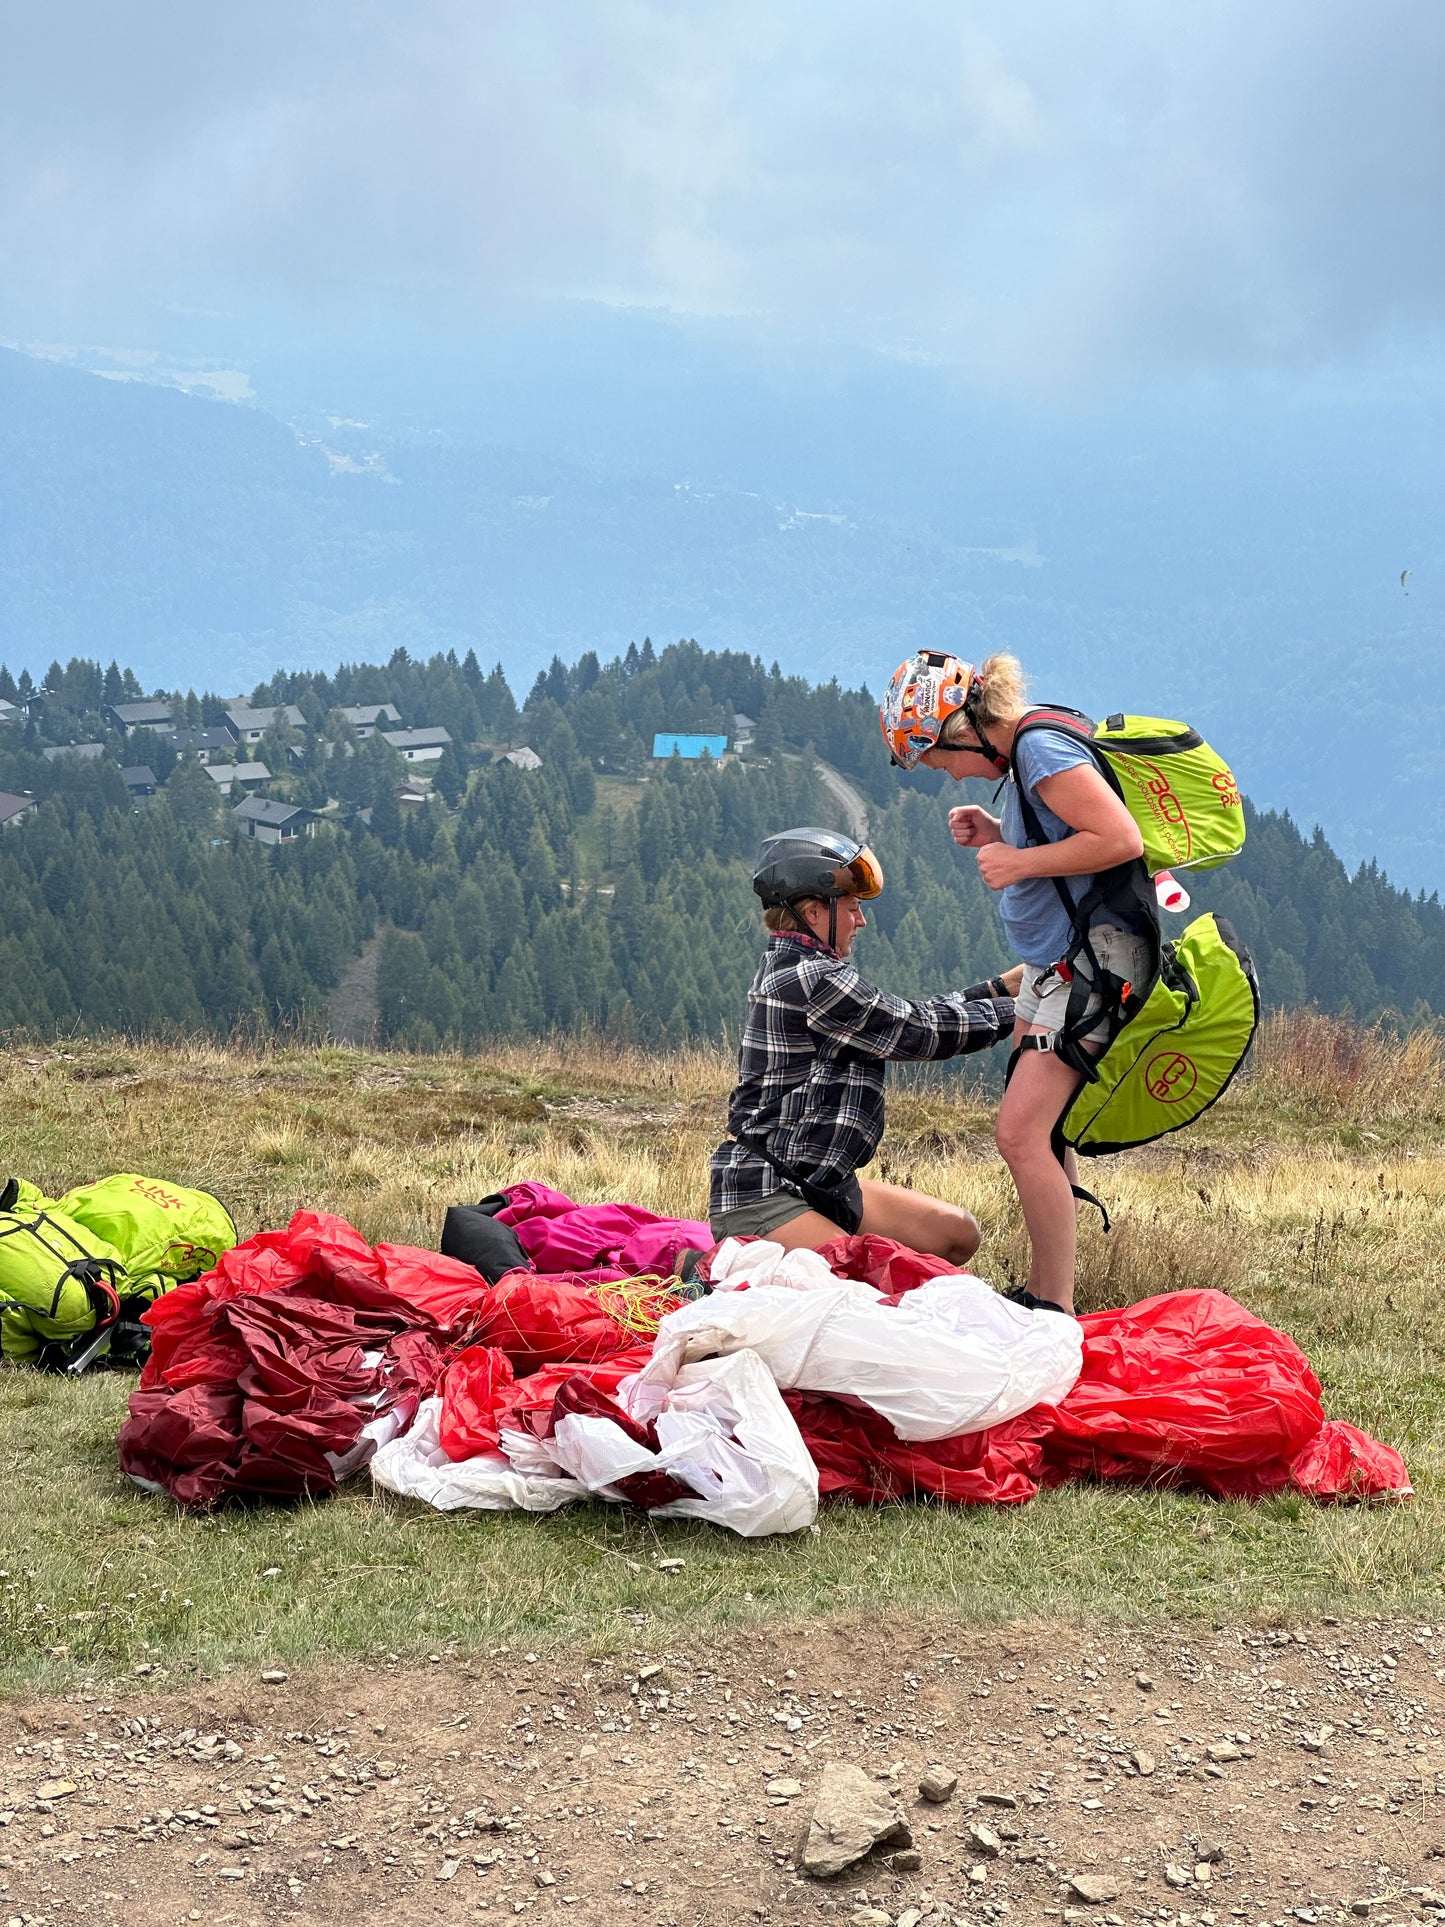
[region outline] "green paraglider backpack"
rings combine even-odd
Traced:
[[[1095,1077],[1081,1085],[1057,1123],[1057,1138],[1083,1155],[1100,1155],[1147,1143],[1192,1122],[1222,1096],[1246,1055],[1259,1021],[1259,993],[1251,961],[1227,920],[1209,913],[1193,921],[1176,941],[1164,944],[1160,974],[1145,1000],[1095,1063]]]
[[[1216,867],[1240,852],[1246,835],[1242,799],[1231,770],[1197,732],[1180,722],[1115,714],[1099,726],[1075,709],[1052,707],[1029,711],[1015,732],[1011,765],[1025,826],[1035,847],[1048,840],[1017,772],[1018,744],[1032,730],[1047,729],[1078,739],[1132,815],[1142,834],[1143,856],[1094,877],[1077,904],[1061,878],[1052,879],[1070,918],[1074,938],[1059,971],[1071,988],[1065,1023],[1052,1048],[1084,1079],[1054,1128],[1054,1148],[1092,1156],[1145,1144],[1192,1121],[1220,1097],[1245,1057],[1257,1026],[1260,998],[1251,961],[1228,922],[1211,914],[1199,917],[1172,943],[1162,939],[1153,875],[1162,870]],[[1092,925],[1110,920],[1139,934],[1147,947],[1143,982],[1125,982],[1101,966],[1089,938]],[[1082,1041],[1104,1022],[1104,1047],[1091,1051]],[[1104,998],[1103,1015],[1088,1006],[1094,989]],[[1080,956],[1088,961],[1088,972],[1073,968]]]
[[[1230,860],[1243,848],[1246,830],[1242,798],[1232,770],[1195,729],[1178,721],[1116,713],[1097,726],[1081,712],[1061,707],[1030,711],[1018,727],[1014,742],[1032,730],[1048,729],[1079,739],[1134,818],[1144,842],[1143,861],[1152,876],[1161,870],[1214,867]]]
[[[34,1187],[26,1187],[30,1202],[21,1202],[19,1183],[13,1179],[0,1190],[0,1348],[9,1360],[66,1368],[95,1333],[111,1329],[119,1319],[126,1268],[120,1252],[53,1205],[34,1203]]]
[[[121,1173],[69,1191],[58,1201],[61,1210],[89,1231],[105,1239],[123,1255],[128,1274],[128,1292],[158,1296],[173,1283],[193,1279],[214,1268],[222,1255],[237,1243],[237,1228],[223,1205],[210,1194],[133,1173]]]

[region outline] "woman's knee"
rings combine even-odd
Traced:
[[[947,1236],[948,1248],[938,1254],[950,1262],[963,1263],[971,1259],[978,1250],[981,1240],[981,1228],[973,1214],[959,1207],[954,1214],[954,1222],[950,1224]]]
[[[1048,1133],[1035,1117],[1021,1111],[1011,1111],[1005,1102],[998,1112],[995,1125],[995,1143],[1000,1156],[1011,1170],[1048,1149]]]

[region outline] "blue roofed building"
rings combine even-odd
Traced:
[[[685,760],[698,760],[705,754],[718,762],[727,751],[728,739],[725,735],[659,733],[654,736],[652,755],[654,759],[669,759],[675,754]]]

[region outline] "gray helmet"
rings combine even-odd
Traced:
[[[870,900],[881,893],[884,877],[878,860],[867,846],[835,832],[809,826],[781,832],[765,839],[760,847],[752,887],[765,906],[784,906],[806,898],[828,901],[849,895]]]

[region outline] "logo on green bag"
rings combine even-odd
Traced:
[[[1211,783],[1219,795],[1223,809],[1242,808],[1242,798],[1231,769],[1225,768],[1211,776]]]
[[[1153,819],[1157,832],[1171,852],[1173,861],[1183,863],[1192,855],[1192,834],[1186,811],[1170,780],[1156,764],[1145,761],[1140,768],[1131,771],[1145,808]]]
[[[1151,1097],[1162,1104],[1172,1104],[1186,1100],[1194,1093],[1198,1082],[1198,1071],[1192,1059],[1180,1052],[1162,1052],[1152,1058],[1145,1067],[1145,1083]]]

